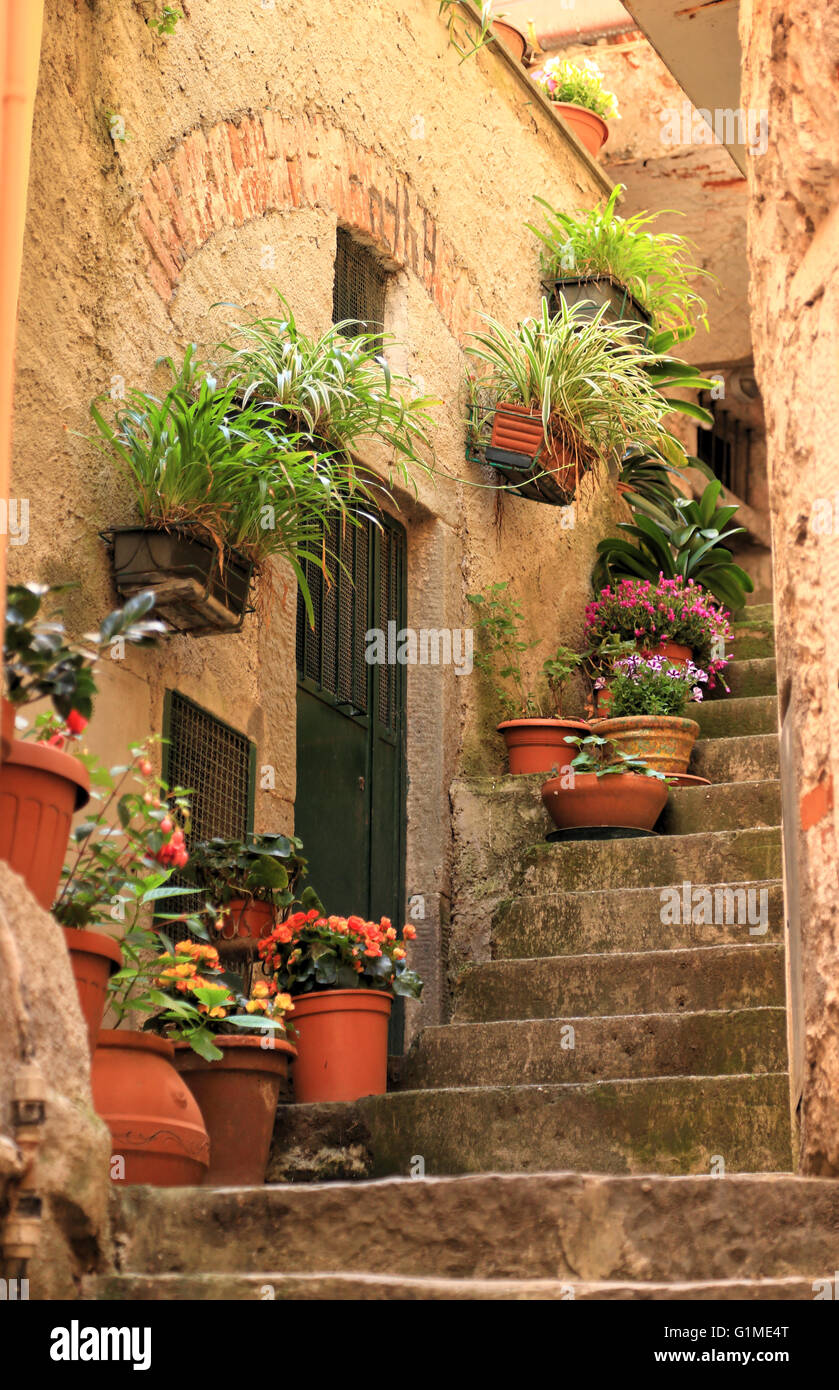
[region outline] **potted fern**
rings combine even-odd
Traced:
[[[486,330],[473,335],[465,350],[481,362],[481,373],[471,382],[472,395],[486,404],[472,415],[472,438],[488,464],[502,474],[517,494],[554,503],[566,503],[575,495],[581,476],[599,464],[615,464],[631,441],[647,441],[672,454],[675,442],[661,423],[671,407],[658,389],[649,369],[658,361],[655,355],[638,348],[632,324],[606,324],[604,306],[590,319],[585,306],[561,303],[553,316],[544,298],[539,317],[525,319],[514,331],[485,315]]]
[[[546,226],[526,225],[542,243],[540,263],[544,287],[555,308],[560,298],[572,304],[587,300],[592,317],[601,305],[606,305],[609,317],[653,326],[657,333],[673,333],[671,343],[693,337],[697,321],[708,327],[706,302],[695,287],[696,280],[715,278],[693,261],[691,243],[674,233],[651,230],[661,213],[640,212],[625,218],[616,213],[618,199],[625,190],[619,183],[605,204],[584,214],[565,213],[538,196],[535,200],[545,212]]]
[[[524,774],[549,771],[553,767],[566,765],[572,757],[566,742],[568,736],[590,731],[586,721],[565,716],[562,709],[565,686],[584,661],[583,657],[562,645],[544,662],[540,674],[540,692],[525,687],[521,664],[522,653],[539,645],[524,640],[521,634],[523,619],[520,604],[508,594],[507,580],[491,583],[483,592],[466,595],[474,609],[478,630],[477,666],[491,679],[498,708],[506,716],[498,726],[507,747],[510,774]]]

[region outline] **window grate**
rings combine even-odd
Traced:
[[[337,241],[333,293],[333,324],[353,319],[359,325],[347,335],[356,337],[362,333],[378,333],[383,330],[389,273],[371,250],[354,239],[348,231],[339,227],[337,233]]]
[[[750,487],[750,463],[752,428],[728,411],[720,408],[718,402],[712,399],[709,393],[701,393],[699,399],[702,406],[711,411],[714,424],[709,428],[697,428],[697,456],[710,467],[715,476],[722,482],[724,488],[732,493],[741,502],[748,503]]]

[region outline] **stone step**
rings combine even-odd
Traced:
[[[760,918],[763,907],[767,929],[760,939],[764,941],[782,940],[784,920],[783,889],[780,879],[766,882],[710,884],[711,893],[723,894],[727,888],[745,896],[716,898],[723,906],[718,923],[693,923],[688,912],[680,909],[678,922],[668,924],[665,937],[661,919],[661,888],[624,889],[518,896],[500,902],[492,922],[492,957],[506,959],[613,952],[633,952],[742,943],[751,939],[748,926],[749,904],[753,918]]]
[[[729,654],[739,660],[748,660],[775,656],[775,635],[774,622],[771,617],[761,616],[761,605],[752,610],[757,616],[746,617],[733,623],[733,638]]]
[[[666,807],[655,828],[663,834],[685,834],[766,826],[779,826],[781,822],[781,785],[779,779],[716,784],[707,787],[672,787]]]
[[[774,623],[774,608],[771,602],[765,603],[748,603],[742,611],[737,621],[747,623],[756,621]]]
[[[496,960],[473,966],[461,979],[455,998],[454,1022],[487,1022],[499,1020],[558,1019],[615,1015],[672,1013],[785,1005],[784,947],[780,944],[752,942],[748,944],[628,953],[596,954],[520,960]]]
[[[688,709],[688,715],[698,723],[702,738],[725,738],[777,733],[778,725],[778,708],[776,695],[764,695],[706,701],[699,705],[691,704]]]
[[[704,1281],[672,1283],[546,1279],[454,1279],[380,1275],[319,1273],[291,1275],[281,1272],[243,1274],[148,1275],[138,1274],[110,1275],[88,1281],[83,1299],[110,1301],[458,1301],[778,1301],[813,1300],[820,1276],[802,1278]]]
[[[777,693],[777,671],[775,657],[766,657],[741,660],[735,658],[725,670],[724,675],[729,688],[729,694],[720,686],[708,696],[712,700],[742,697],[771,695]]]
[[[695,743],[689,767],[690,773],[708,778],[713,783],[728,783],[779,778],[780,773],[778,733],[701,739]]]
[[[839,1225],[839,1182],[790,1174],[671,1177],[633,1177],[545,1171],[533,1176],[515,1174],[239,1189],[133,1187],[114,1192],[113,1217],[123,1276],[221,1276],[280,1270],[283,1278],[330,1275],[463,1280],[534,1279],[634,1283],[820,1279],[834,1276]]]
[[[782,877],[780,828],[774,826],[753,829],[717,831],[692,834],[531,845],[521,856],[511,889],[524,894],[577,890],[644,887],[681,883],[686,880],[697,883],[776,879]]]
[[[648,1077],[740,1074],[783,1071],[787,1067],[786,1012],[782,1006],[739,1010],[572,1018],[509,1022],[451,1024],[424,1029],[400,1067],[400,1089],[554,1083]]]

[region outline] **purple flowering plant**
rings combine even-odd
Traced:
[[[684,666],[675,665],[660,655],[643,656],[636,652],[616,662],[609,688],[609,718],[636,716],[683,717],[688,702],[701,702],[709,677],[706,671],[689,660]]]
[[[702,586],[680,577],[669,579],[659,576],[658,582],[638,579],[627,579],[601,590],[597,598],[586,609],[585,635],[595,651],[611,638],[637,642],[641,648],[654,649],[663,641],[691,647],[695,663],[706,673],[708,688],[712,690],[727,665],[723,650],[733,635],[728,611]]]

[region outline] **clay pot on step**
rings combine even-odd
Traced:
[[[69,955],[81,1007],[87,1028],[91,1056],[95,1051],[105,1009],[108,979],[122,966],[122,953],[118,942],[104,934],[83,929],[63,927],[63,932]]]
[[[90,783],[88,771],[78,759],[47,744],[14,739],[0,766],[0,858],[22,877],[38,903],[46,910],[50,909],[55,899],[69,840],[73,815],[88,803]]]
[[[264,1183],[281,1085],[287,1079],[289,1063],[296,1055],[296,1048],[284,1038],[239,1034],[213,1036],[213,1042],[224,1054],[220,1060],[205,1060],[186,1043],[175,1043],[175,1066],[197,1102],[208,1131],[210,1143],[210,1163],[204,1184],[218,1186],[252,1186]]]
[[[668,800],[668,787],[664,781],[634,773],[609,774],[599,777],[594,772],[575,775],[573,786],[563,785],[563,777],[550,778],[541,788],[542,802],[555,825],[559,830],[616,826],[651,831]]]
[[[352,1101],[370,1095],[384,1094],[387,1088],[387,1042],[392,996],[383,991],[360,989],[328,989],[294,997],[293,1023],[296,1031],[297,1058],[292,1073],[295,1102]]]
[[[174,1044],[150,1033],[137,1031],[101,1029],[91,1071],[94,1108],[110,1129],[112,1140],[111,1178],[115,1183],[160,1186],[201,1185],[209,1166],[210,1150],[208,1134],[195,1098],[173,1065]]]
[[[0,698],[0,759],[4,759],[8,756],[15,734],[15,706],[5,698]]]
[[[608,739],[616,752],[642,761],[653,770],[662,773],[686,773],[695,741],[700,731],[699,726],[694,720],[678,717],[634,715],[618,718],[597,719],[592,721],[592,729],[597,734]]]
[[[563,119],[583,146],[593,158],[597,157],[601,149],[608,139],[609,128],[605,120],[594,112],[572,103],[554,102],[553,108]]]
[[[578,750],[564,741],[568,737],[583,737],[592,731],[586,721],[573,719],[535,718],[524,718],[504,721],[497,726],[507,745],[509,774],[549,773],[553,768],[561,769],[569,765]]]

